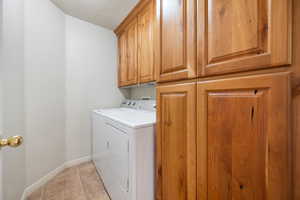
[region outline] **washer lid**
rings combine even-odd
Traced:
[[[113,109],[105,109],[95,110],[94,112],[120,123],[131,128],[141,128],[145,127],[152,126],[156,123],[156,113],[152,111],[139,110],[127,108],[117,108]]]

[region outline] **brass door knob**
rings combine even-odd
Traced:
[[[11,137],[10,137],[6,139],[0,139],[0,148],[3,147],[7,146],[12,147],[16,147],[20,146],[23,142],[23,137],[21,136],[13,136]]]

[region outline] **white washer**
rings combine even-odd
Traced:
[[[93,160],[99,173],[103,180],[105,186],[112,200],[154,200],[154,138],[155,130],[154,126],[156,121],[155,106],[155,101],[150,100],[136,101],[126,100],[119,108],[95,110],[93,113]]]

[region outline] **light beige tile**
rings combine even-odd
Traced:
[[[99,176],[93,163],[91,162],[92,163],[87,163],[86,166],[80,170],[81,179],[83,183],[83,186],[90,200],[109,200],[109,198],[106,192],[103,184],[102,181]]]
[[[95,166],[92,162],[88,162],[66,169],[51,180],[43,187],[38,190],[31,195],[27,200],[110,200],[105,190],[102,182],[100,178],[97,173]]]
[[[44,188],[41,188],[31,194],[27,199],[28,200],[42,200],[42,189]]]

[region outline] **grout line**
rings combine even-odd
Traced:
[[[63,180],[63,194],[62,192],[63,196],[63,200],[65,199],[66,193],[65,195],[67,187],[66,186],[66,180],[65,176],[62,176]],[[63,171],[58,174],[58,175],[62,175],[63,173]]]
[[[98,179],[102,185],[104,191],[106,196],[107,196],[109,200],[111,200],[111,198],[105,186],[104,182],[101,177],[99,173],[96,168],[95,164],[93,162],[93,165],[95,169],[96,174]]]
[[[41,187],[41,191],[40,200],[44,200],[45,190],[46,190],[46,186],[48,183],[45,184],[45,185]]]
[[[76,170],[79,177],[79,180],[81,188],[84,194],[86,200],[87,200],[91,199],[88,197],[87,191],[86,193],[84,186],[83,188],[83,184],[80,172],[79,165],[75,167],[78,169]]]

